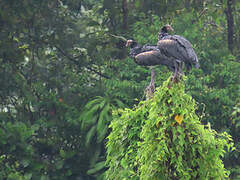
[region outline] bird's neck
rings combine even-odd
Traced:
[[[134,48],[139,46],[138,45],[137,42],[133,42],[130,46],[130,48]]]
[[[163,37],[168,36],[168,33],[164,31],[160,31],[160,33],[158,35],[158,40],[161,40]]]

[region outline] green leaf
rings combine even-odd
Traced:
[[[101,96],[96,96],[98,97],[94,97],[96,98],[87,103],[87,105],[85,107],[88,109],[92,109],[94,105],[95,107],[97,105],[98,108],[98,105],[102,103],[104,100]],[[101,107],[100,105],[99,107]]]
[[[105,138],[108,130],[108,126],[106,126],[99,132],[98,133],[97,142],[99,143],[103,141]]]
[[[108,122],[107,121],[107,117],[109,116],[110,104],[108,104],[110,103],[106,104],[100,113],[97,125],[97,132],[99,133],[106,127]]]
[[[85,145],[88,146],[91,141],[91,140],[95,134],[96,132],[96,126],[94,126],[96,125],[92,126],[90,130],[87,132]]]
[[[120,108],[124,108],[125,106],[125,104],[120,100],[115,98],[114,101],[118,104],[116,105]]]
[[[94,168],[91,169],[86,172],[88,173],[86,174],[91,175],[99,171],[105,167],[105,161],[101,161],[101,162],[96,163],[94,167]]]

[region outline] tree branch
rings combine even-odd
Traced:
[[[69,55],[59,47],[58,46],[54,46],[59,52],[71,61],[77,65],[80,65],[79,61],[78,61],[74,58]],[[110,79],[110,77],[107,77],[109,76],[103,74],[100,72],[99,72],[96,70],[90,67],[85,66],[87,67],[86,68],[90,71],[95,73],[102,77],[107,78],[105,79]]]
[[[123,19],[123,29],[127,30],[128,28],[128,7],[127,0],[122,0],[122,5]]]
[[[232,8],[233,2],[235,0],[227,0],[227,7],[225,11],[226,16],[227,20],[228,34],[228,48],[233,54],[234,42],[233,38],[234,32],[234,23],[233,12],[232,14],[233,10]]]

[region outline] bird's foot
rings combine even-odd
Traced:
[[[182,76],[178,74],[175,74],[171,77],[171,81],[175,83],[178,83],[180,80]]]
[[[179,78],[180,80],[184,74],[182,71],[179,71],[177,75]]]
[[[151,99],[153,97],[155,90],[155,72],[153,68],[151,68],[152,70],[151,75],[151,79],[150,84],[146,87],[145,91],[146,97],[146,99]]]
[[[147,100],[152,98],[154,94],[155,90],[155,85],[154,84],[150,84],[146,87],[145,91],[146,97]]]

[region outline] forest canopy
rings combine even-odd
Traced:
[[[147,0],[53,0],[49,1],[23,0],[0,0],[0,8],[0,140],[0,179],[17,179],[28,180],[32,179],[51,180],[80,180],[105,179],[106,165],[106,149],[107,137],[112,130],[109,126],[113,119],[112,113],[127,108],[132,109],[145,99],[144,90],[149,83],[151,76],[150,68],[137,65],[129,56],[129,49],[125,47],[125,41],[120,36],[129,39],[134,39],[140,44],[151,44],[156,45],[160,28],[166,24],[171,24],[175,34],[181,35],[191,42],[198,57],[201,68],[186,73],[185,92],[196,101],[196,114],[202,125],[210,124],[212,129],[220,133],[228,132],[232,137],[236,150],[228,153],[222,159],[224,166],[230,174],[230,179],[239,179],[240,175],[240,59],[240,2],[235,0],[202,0],[198,1],[180,0]],[[156,87],[161,87],[172,74],[165,66],[156,66]]]

